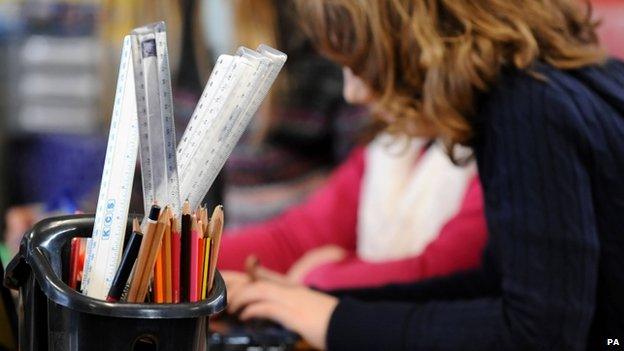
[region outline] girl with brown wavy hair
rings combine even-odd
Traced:
[[[446,144],[451,157],[457,143],[472,147],[484,191],[489,240],[480,269],[431,281],[373,289],[334,292],[333,297],[300,287],[261,281],[248,284],[229,297],[231,310],[242,309],[242,319],[261,317],[273,319],[302,334],[314,346],[327,349],[420,350],[597,350],[624,338],[624,271],[621,266],[624,219],[624,188],[620,179],[624,171],[624,63],[606,58],[597,41],[588,4],[574,0],[298,0],[301,22],[320,51],[350,70],[372,90],[375,114],[390,133],[436,137]]]

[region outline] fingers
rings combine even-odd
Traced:
[[[257,318],[264,319],[268,319],[280,324],[285,325],[286,323],[284,319],[284,309],[278,303],[269,301],[264,301],[255,303],[249,305],[244,308],[240,315],[240,319],[244,321],[251,319]]]
[[[266,268],[262,266],[258,266],[255,271],[256,277],[260,280],[264,280],[280,284],[289,284],[289,282],[284,275],[281,274]]]
[[[228,312],[235,313],[243,307],[255,302],[266,301],[275,301],[275,299],[279,299],[279,296],[282,295],[279,287],[271,283],[261,281],[243,286],[236,294],[236,295],[229,298],[228,308]]]
[[[249,278],[246,274],[234,271],[223,271],[222,270],[221,275],[225,282],[228,288],[232,285],[238,285],[240,284],[249,282]]]
[[[225,282],[227,290],[228,300],[231,301],[236,300],[236,297],[241,289],[241,288],[250,283],[249,277],[245,274],[239,272],[231,271],[223,271],[221,274]]]

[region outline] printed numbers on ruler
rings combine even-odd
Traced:
[[[182,184],[183,194],[187,196],[192,208],[198,207],[211,184],[211,182],[206,181],[210,179],[214,180],[220,169],[214,169],[209,167],[211,160],[220,156],[217,153],[219,150],[215,144],[222,133],[237,106],[240,102],[241,96],[247,88],[247,82],[251,79],[251,75],[257,66],[257,63],[242,57],[237,57],[238,61],[233,67],[232,75],[236,80],[232,79],[231,83],[226,83],[237,88],[233,90],[229,89],[231,91],[221,103],[219,108],[214,111],[217,117],[214,125],[202,139],[197,150],[195,157],[192,158],[190,170],[185,173],[185,180]],[[211,113],[211,109],[207,112]]]
[[[232,71],[236,64],[236,57],[229,55],[221,55],[218,60],[211,74],[208,82],[200,99],[178,146],[178,163],[179,175],[181,180],[188,175],[188,169],[199,145],[217,121],[217,117],[216,113],[217,107],[212,105],[212,103],[219,103],[224,100],[229,92],[234,88],[233,84],[229,85],[232,80]]]
[[[190,135],[186,141],[179,146],[183,168],[180,169],[180,174],[181,184],[180,188],[182,197],[191,201],[192,208],[196,207],[202,199],[194,200],[198,195],[195,189],[202,171],[201,166],[212,156],[209,152],[210,148],[209,142],[211,138],[217,131],[218,126],[224,116],[231,112],[233,105],[231,100],[235,94],[234,91],[243,75],[246,64],[240,61],[240,57],[232,57],[232,62],[224,72],[221,81],[214,84],[214,95],[209,90],[206,97],[201,99],[198,106],[202,105],[202,111],[198,111],[198,117],[196,125],[200,127]]]
[[[269,47],[262,45],[257,49],[267,61],[262,62],[256,72],[257,79],[254,81],[249,102],[245,104],[246,108],[242,113],[242,117],[238,118],[232,132],[228,134],[228,139],[221,144],[231,151],[223,153],[223,159],[219,161],[219,168],[221,168],[245,130],[268,93],[270,88],[276,79],[286,60],[285,54]],[[252,50],[242,48],[238,51],[244,54]]]
[[[205,163],[201,165],[195,186],[199,195],[193,197],[195,201],[201,201],[202,194],[207,193],[210,187],[232,151],[235,145],[246,128],[251,117],[256,111],[249,111],[249,106],[255,94],[257,93],[269,67],[270,62],[267,58],[243,57],[248,62],[247,71],[241,81],[234,101],[235,105],[231,113],[221,120],[221,124],[215,129],[215,133],[206,139],[211,147],[209,154],[213,156],[208,158]]]
[[[180,207],[179,179],[177,162],[176,139],[175,126],[173,110],[173,100],[170,75],[168,51],[166,37],[166,32],[157,32],[156,39],[158,58],[159,83],[161,84],[160,93],[161,111],[163,118],[164,148],[164,153],[166,161],[166,181],[168,189],[169,204],[176,215]]]
[[[132,66],[130,37],[128,35],[124,40],[110,131],[95,219],[93,234],[87,249],[83,279],[83,293],[94,298],[104,299],[109,289],[120,259],[124,235],[126,229],[128,212],[138,146],[138,125],[135,117],[136,109],[136,99],[134,91],[134,79],[132,79]]]
[[[175,129],[173,115],[173,108],[166,37],[166,31],[164,23],[160,22],[133,30],[133,52],[134,70],[140,134],[140,156],[142,173],[145,213],[147,213],[151,205],[155,202],[165,205],[170,205],[175,213],[179,208],[180,202],[178,173],[177,173]]]

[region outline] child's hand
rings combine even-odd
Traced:
[[[305,278],[311,271],[320,266],[341,261],[347,256],[347,251],[339,246],[333,245],[328,245],[311,250],[304,255],[296,262],[292,265],[287,275],[289,281],[298,284],[302,284]]]
[[[317,292],[302,286],[285,285],[267,281],[258,281],[253,283],[245,284],[237,291],[236,295],[231,297],[228,290],[228,311],[235,312],[241,310],[240,318],[245,321],[254,318],[270,319],[298,333],[315,348],[321,349],[325,348],[326,333],[332,313],[338,303],[338,299],[329,295]]]
[[[236,271],[221,271],[221,274],[225,282],[227,290],[228,300],[230,300],[237,297],[238,293],[246,286],[253,282],[249,274]],[[286,285],[292,285],[292,284],[287,278],[287,277],[281,274],[263,267],[259,265],[255,270],[255,275],[257,280],[269,281],[277,284]]]

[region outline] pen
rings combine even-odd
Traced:
[[[143,236],[140,230],[139,220],[135,218],[133,221],[133,227],[132,232],[125,249],[119,266],[112,283],[111,287],[107,296],[106,301],[111,302],[115,302],[119,301],[131,272],[133,266],[139,252]]]

